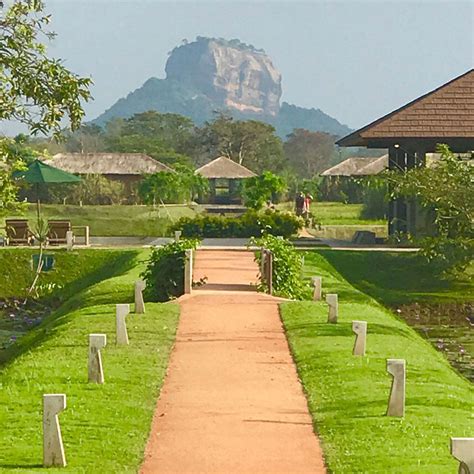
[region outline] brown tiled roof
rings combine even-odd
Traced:
[[[139,175],[152,174],[160,172],[174,172],[171,168],[145,154],[139,153],[57,153],[52,159],[45,161],[45,163],[71,173],[84,174],[123,175]]]
[[[441,138],[445,137],[454,138],[474,138],[474,69],[471,70],[436,89],[424,95],[383,117],[341,139],[337,143],[343,146],[352,146],[363,145],[367,140],[382,138]]]
[[[365,176],[378,174],[388,168],[388,154],[378,157],[351,157],[321,173],[321,176]]]
[[[219,178],[236,179],[247,178],[256,176],[255,173],[236,162],[226,157],[221,156],[203,166],[195,171],[195,173],[200,174],[208,179]]]

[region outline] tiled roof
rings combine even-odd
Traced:
[[[474,138],[474,69],[471,70],[436,89],[424,95],[383,117],[339,140],[338,144],[345,146],[360,144],[367,140],[381,138],[441,138],[445,137],[454,138]]]

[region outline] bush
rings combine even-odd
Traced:
[[[146,288],[144,291],[144,298],[149,301],[162,302],[178,297],[184,294],[184,273],[186,257],[185,252],[191,249],[195,250],[199,242],[197,239],[183,239],[176,242],[175,241],[161,247],[154,248],[148,261],[145,271],[140,276],[146,281]]]
[[[265,236],[257,239],[253,238],[251,244],[271,251],[273,255],[272,276],[272,281],[273,293],[278,296],[294,299],[303,299],[305,295],[305,286],[301,279],[302,261],[300,256],[293,246],[289,241],[270,235]],[[267,282],[261,281],[258,288],[261,291],[268,291]],[[261,264],[261,254],[259,253],[255,259]]]
[[[278,194],[284,192],[286,189],[286,184],[284,178],[265,170],[261,175],[246,179],[243,184],[242,195],[245,205],[250,208],[257,210],[261,209],[267,201],[274,201],[277,197]]]
[[[382,179],[374,179],[363,183],[364,188],[362,196],[363,206],[361,213],[361,218],[366,219],[386,219],[388,214],[388,203],[387,198],[388,190],[386,181]]]
[[[183,237],[214,238],[230,238],[235,237],[240,238],[255,237],[259,237],[264,234],[279,235],[287,238],[295,234],[303,225],[303,221],[294,214],[268,210],[264,212],[259,212],[250,210],[241,216],[237,217],[230,217],[201,214],[191,218],[187,217],[183,217],[174,224],[171,229],[172,231],[181,230]]]

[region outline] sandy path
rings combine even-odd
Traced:
[[[248,284],[255,282],[258,271],[251,253],[238,251],[202,251],[197,253],[194,280],[207,275],[208,284],[188,298],[181,300],[181,315],[175,347],[171,357],[169,369],[157,407],[141,473],[325,473],[319,442],[312,430],[311,420],[278,314],[278,300],[252,291]],[[226,284],[233,291],[223,291]]]

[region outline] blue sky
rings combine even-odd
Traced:
[[[227,0],[213,1],[177,1],[169,2],[156,0],[108,1],[46,0],[46,8],[53,16],[52,28],[59,34],[50,49],[50,54],[64,58],[69,68],[80,74],[91,76],[95,83],[93,90],[95,101],[87,106],[87,118],[92,119],[129,92],[137,88],[151,76],[163,77],[168,52],[185,38],[192,41],[197,35],[240,39],[266,51],[283,75],[283,100],[302,106],[319,108],[351,127],[359,127],[474,67],[474,2],[470,1],[320,1],[265,1],[239,2]]]

